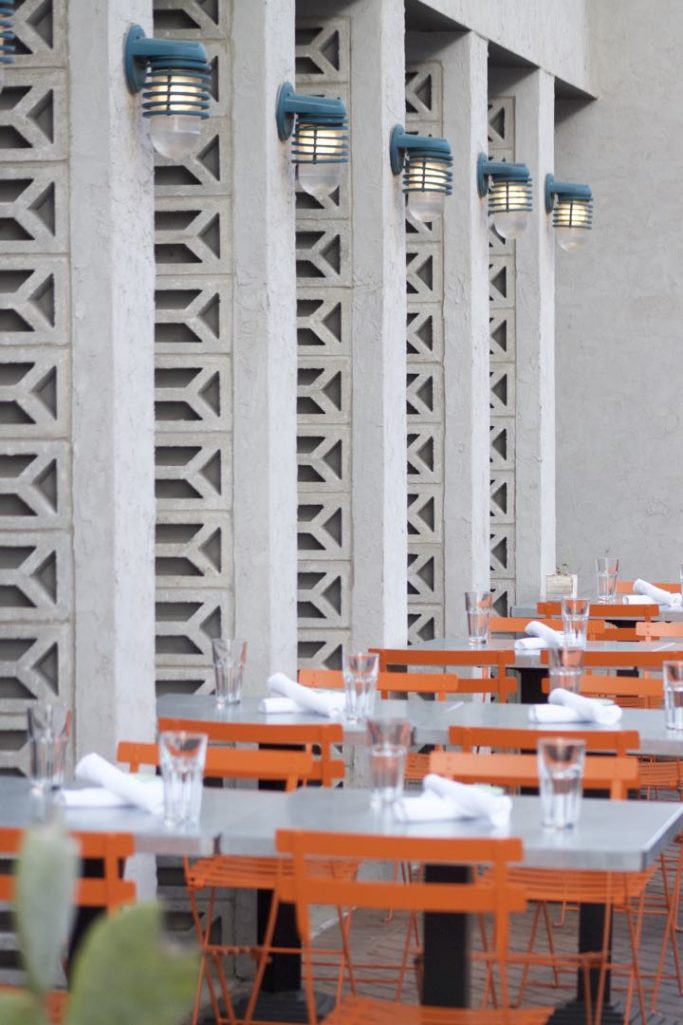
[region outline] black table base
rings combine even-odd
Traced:
[[[589,1020],[583,1001],[576,1000],[556,1008],[548,1019],[547,1025],[586,1025]],[[592,1016],[594,1025],[624,1025],[624,1014],[611,1006],[607,1005],[603,1007],[600,1024]]]
[[[308,1019],[305,996],[302,990],[289,991],[283,990],[277,992],[269,993],[262,990],[257,1001],[253,1018],[257,1021],[270,1021],[298,1023],[306,1023]],[[316,1009],[318,1021],[322,1021],[332,1010],[335,1005],[335,998],[324,994],[316,993]],[[235,1001],[234,1007],[237,1019],[243,1019],[246,1008],[248,996]],[[213,1025],[213,1016],[209,1019]]]

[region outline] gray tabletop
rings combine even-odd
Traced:
[[[349,789],[303,789],[290,794],[262,793],[254,794],[254,815],[236,832],[222,833],[220,844],[222,853],[267,855],[274,852],[274,834],[277,829],[295,829],[359,833],[364,835],[468,838],[486,836],[518,836],[523,840],[525,853],[524,864],[536,867],[639,871],[648,866],[681,829],[683,806],[672,802],[633,802],[583,799],[579,824],[574,829],[560,832],[544,829],[540,824],[540,803],[537,797],[514,797],[510,824],[504,829],[496,829],[481,820],[405,824],[397,820],[390,811],[371,808],[368,791]]]
[[[552,724],[538,724],[529,722],[529,705],[468,702],[456,709],[449,710],[437,702],[411,702],[407,711],[414,730],[414,742],[418,744],[447,744],[449,726],[456,725],[479,727],[501,727],[527,730],[532,734],[540,730],[552,728]],[[561,723],[562,731],[583,730],[637,730],[640,735],[640,745],[637,753],[649,755],[683,757],[683,731],[666,730],[663,709],[624,709],[622,718],[618,724],[610,728],[588,723]]]
[[[683,622],[683,609],[660,609],[660,613],[651,618],[656,622]],[[520,617],[539,617],[536,602],[512,606],[509,615]],[[618,619],[633,620],[634,616],[629,610],[630,606],[624,602],[622,613],[618,616],[610,614],[608,618],[610,622]],[[597,599],[590,597],[591,603],[597,608],[600,604]],[[559,601],[559,599],[539,599],[539,601]],[[615,603],[620,603],[618,595]]]
[[[245,697],[240,703],[226,706],[219,710],[212,695],[170,695],[161,696],[157,702],[157,717],[184,718],[199,722],[292,725],[319,724],[338,720],[329,720],[316,714],[303,712],[281,715],[267,715],[259,711],[260,698]],[[345,742],[351,744],[366,744],[366,727],[364,722],[350,722],[343,718],[338,721],[343,725]],[[406,702],[399,700],[382,700],[378,698],[376,704],[377,713],[383,716],[405,718],[406,714]]]
[[[587,655],[616,654],[623,656],[623,666],[638,664],[638,655],[663,653],[665,657],[683,657],[683,639],[651,641],[588,641],[585,651]],[[472,652],[478,649],[471,647],[467,638],[453,638],[447,637],[420,643],[414,646],[417,649]],[[541,651],[514,651],[514,661],[507,662],[510,668],[523,669],[546,668],[541,659]],[[480,650],[493,652],[498,651],[508,651],[514,649],[514,638],[503,638],[495,636]],[[631,662],[631,655],[636,657]]]

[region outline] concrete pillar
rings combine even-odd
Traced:
[[[404,204],[400,177],[392,174],[389,161],[389,139],[392,125],[405,122],[404,8],[402,0],[359,0],[350,8],[353,69],[351,111],[353,226],[353,379],[352,383],[353,537],[353,576],[352,633],[354,645],[405,643],[407,627],[406,426],[406,310]]]
[[[534,208],[526,231],[516,242],[516,481],[515,496],[516,518],[516,599],[521,603],[536,599],[544,590],[546,575],[555,570],[556,556],[555,531],[555,296],[553,228],[544,206],[544,184],[546,173],[554,171],[554,78],[546,72],[537,69],[527,74],[501,69],[494,78],[497,95],[515,95],[515,159],[528,164],[534,183]]]
[[[446,635],[462,635],[466,628],[463,591],[470,589],[486,589],[490,579],[489,538],[489,303],[487,205],[478,195],[476,184],[476,156],[487,149],[487,42],[474,33],[452,38],[441,53],[444,77],[444,135],[450,139],[454,154],[454,194],[446,203],[444,219],[444,317],[445,339],[444,362],[445,421],[444,508],[445,620]]]
[[[267,674],[276,669],[293,674],[296,670],[296,340],[294,220],[294,173],[287,144],[278,139],[275,120],[276,95],[281,82],[294,80],[294,0],[252,0],[233,4],[233,38],[239,41],[233,53],[233,301],[234,439],[233,470],[235,597],[235,632],[251,642],[246,681],[248,690],[262,690]]]
[[[128,94],[123,69],[123,42],[128,26],[135,21],[151,32],[152,0],[69,0],[69,46],[77,58],[71,61],[69,82],[71,123],[70,147],[73,394],[73,529],[74,533],[76,754],[94,750],[113,758],[117,740],[154,738],[154,624],[153,315],[154,301],[152,153],[141,114],[140,98]]]

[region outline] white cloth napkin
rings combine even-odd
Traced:
[[[329,718],[341,718],[345,710],[345,691],[319,691],[302,685],[290,679],[284,673],[275,673],[269,677],[267,684],[270,697],[260,700],[259,711],[268,714],[283,714],[303,711],[310,712]]]
[[[525,628],[525,631],[529,636],[525,638],[521,638],[515,641],[515,650],[540,650],[549,647],[558,647],[565,643],[564,633],[553,629],[538,621],[530,621]]]
[[[672,609],[677,608],[681,608],[683,602],[683,598],[681,594],[673,593],[657,587],[640,578],[634,581],[633,589],[635,593],[639,595],[645,595],[652,598],[654,602],[664,607]]]
[[[61,794],[64,804],[68,807],[94,809],[98,808],[107,809],[129,806],[130,802],[123,798],[101,787],[87,787],[71,790],[62,790]]]
[[[637,605],[642,604],[658,604],[654,599],[647,595],[635,594],[625,594],[622,597],[624,604],[633,604]]]
[[[423,781],[423,793],[416,797],[405,797],[394,805],[394,814],[400,821],[408,822],[446,821],[450,820],[486,818],[496,827],[504,826],[508,822],[512,805],[511,799],[504,795],[495,795],[478,787],[446,779],[435,774],[428,774]]]
[[[85,782],[97,784],[125,801],[128,805],[134,805],[154,815],[163,815],[163,785],[161,780],[152,780],[143,783],[133,775],[122,771],[94,752],[83,757],[78,763],[75,770],[76,778]]]
[[[613,726],[622,719],[622,709],[616,704],[605,704],[597,700],[585,697],[561,688],[556,688],[550,692],[547,705],[532,705],[529,709],[529,720],[536,723],[591,722],[604,726]]]

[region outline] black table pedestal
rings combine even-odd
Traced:
[[[469,919],[466,914],[446,913],[425,913],[423,943],[423,982],[421,1000],[424,1005],[446,1007],[469,1007]],[[470,881],[472,871],[468,866],[428,865],[425,871],[425,881],[433,883],[465,883]]]

